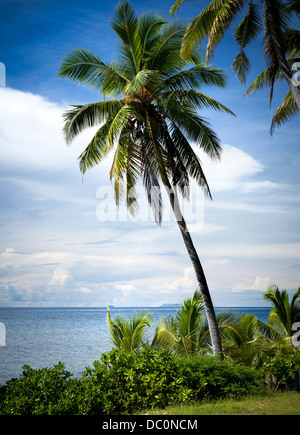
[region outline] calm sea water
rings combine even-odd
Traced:
[[[0,346],[0,384],[3,384],[12,377],[18,377],[22,372],[22,365],[27,364],[34,368],[51,367],[59,361],[65,362],[67,370],[71,371],[75,376],[79,376],[85,367],[89,366],[105,352],[109,351],[112,347],[109,339],[106,321],[106,308],[0,308],[0,322],[5,325],[6,333],[6,346]],[[151,330],[153,332],[160,317],[176,313],[176,308],[162,307],[160,308],[111,308],[111,317],[116,314],[129,315],[136,311],[152,312],[153,318]],[[267,322],[270,310],[269,308],[232,308],[233,311],[245,314],[252,314],[262,321]],[[217,313],[223,308],[216,308]]]

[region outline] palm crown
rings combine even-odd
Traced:
[[[255,1],[235,0],[212,0],[190,23],[184,36],[181,51],[184,57],[189,55],[197,43],[208,37],[207,43],[206,62],[213,58],[215,50],[233,23],[236,18],[240,18],[241,12],[245,11],[242,19],[237,25],[234,31],[234,38],[238,47],[238,53],[233,62],[232,66],[235,73],[242,83],[246,83],[246,77],[251,67],[246,51],[250,43],[263,32],[263,49],[267,64],[267,68],[260,74],[247,90],[247,94],[254,92],[265,87],[270,87],[270,102],[272,102],[274,85],[276,80],[286,80],[290,89],[281,106],[275,111],[272,121],[271,132],[300,111],[300,85],[293,79],[300,55],[300,31],[290,26],[300,15],[299,0],[259,0]],[[173,14],[178,10],[179,6],[187,0],[176,0],[171,10]]]
[[[111,25],[119,40],[119,62],[105,62],[91,52],[82,48],[74,50],[63,59],[59,69],[59,75],[90,86],[103,94],[107,99],[97,103],[74,106],[64,114],[65,124],[64,131],[66,140],[69,144],[84,128],[100,124],[100,127],[89,144],[79,157],[79,163],[82,173],[96,165],[115,147],[113,161],[110,172],[110,178],[114,180],[115,198],[117,203],[124,196],[127,205],[133,213],[137,204],[134,188],[138,179],[142,179],[157,222],[161,222],[162,214],[162,204],[160,188],[160,181],[167,187],[177,187],[185,197],[189,194],[189,178],[194,178],[210,197],[210,190],[202,169],[200,161],[189,142],[193,141],[213,158],[220,158],[221,150],[219,139],[206,121],[198,115],[197,110],[206,107],[231,113],[224,105],[195,89],[203,85],[213,85],[224,87],[226,78],[221,70],[205,65],[201,61],[199,54],[195,50],[184,62],[180,56],[180,47],[186,28],[182,22],[176,20],[169,24],[161,17],[152,12],[137,17],[128,2],[124,1],[118,5],[112,18]]]

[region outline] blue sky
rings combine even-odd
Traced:
[[[95,92],[56,77],[59,62],[68,51],[79,46],[88,48],[105,60],[116,59],[116,40],[108,22],[117,1],[73,0],[0,0],[1,11],[0,38],[0,61],[6,65],[6,86],[0,89],[0,306],[104,306],[111,304],[118,306],[158,306],[164,303],[177,303],[192,294],[197,285],[191,265],[179,232],[166,203],[164,222],[160,228],[153,222],[141,189],[140,212],[134,221],[122,207],[117,211],[111,198],[112,188],[108,175],[109,161],[87,173],[82,181],[76,159],[94,131],[84,132],[71,147],[66,147],[61,132],[63,111],[71,104],[80,104],[101,99]],[[221,139],[224,151],[221,162],[212,162],[198,150],[213,194],[213,203],[204,198],[201,191],[193,186],[191,204],[182,203],[191,233],[206,273],[215,306],[263,306],[262,294],[272,282],[293,291],[300,286],[299,163],[299,117],[286,124],[271,137],[269,131],[272,112],[281,102],[288,89],[284,83],[276,87],[273,105],[270,110],[268,92],[260,92],[253,96],[242,97],[246,89],[237,81],[231,70],[231,63],[237,51],[230,32],[217,50],[213,64],[226,70],[229,85],[224,90],[209,88],[202,90],[226,105],[238,116],[234,117],[209,111],[203,112]],[[265,67],[260,40],[249,46],[252,68],[247,84]],[[154,8],[167,17],[172,1],[133,1],[131,3],[138,13]],[[184,19],[193,18],[207,1],[194,1],[182,6],[177,16]]]

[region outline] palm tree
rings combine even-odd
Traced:
[[[176,314],[168,317],[160,318],[152,343],[151,347],[161,347],[169,349],[177,356],[181,356],[190,357],[194,355],[205,355],[211,353],[212,345],[207,318],[203,314],[204,306],[202,297],[198,289],[191,298],[184,300]],[[216,315],[216,318],[224,349],[229,336],[236,330],[240,317],[235,313],[224,310]]]
[[[62,60],[58,75],[79,83],[90,86],[109,98],[97,103],[75,106],[64,114],[65,123],[64,132],[68,144],[85,128],[97,125],[101,125],[91,141],[79,157],[79,165],[82,173],[100,163],[115,148],[110,178],[114,180],[115,200],[118,205],[123,196],[129,209],[133,214],[137,205],[135,190],[136,182],[141,178],[157,223],[160,224],[162,219],[162,206],[161,183],[166,190],[180,230],[196,274],[209,322],[214,352],[221,355],[222,347],[213,305],[203,269],[180,209],[178,197],[179,193],[188,199],[190,179],[194,179],[204,190],[208,197],[212,196],[199,159],[188,141],[191,140],[213,159],[219,159],[221,155],[220,141],[207,122],[198,115],[197,110],[206,107],[233,114],[224,105],[197,90],[202,85],[225,86],[225,76],[221,70],[204,65],[201,61],[199,54],[196,50],[185,60],[181,60],[180,51],[181,44],[186,28],[178,19],[168,24],[163,18],[152,12],[137,16],[127,1],[123,1],[116,8],[111,21],[112,28],[116,32],[119,42],[119,62],[103,62],[98,56],[83,48],[74,50]]]
[[[260,367],[262,363],[266,358],[268,356],[274,355],[274,341],[275,339],[277,344],[278,337],[274,331],[267,325],[260,321],[254,316],[249,314],[245,315],[241,315],[232,313],[232,316],[235,317],[235,324],[232,320],[232,326],[225,328],[222,335],[224,353],[227,358],[232,358],[234,361],[249,365],[255,368]]]
[[[272,103],[274,87],[275,81],[280,81],[284,80],[284,76],[280,69],[280,65],[276,60],[275,56],[272,56],[271,45],[267,50],[269,53],[269,65],[253,82],[247,90],[245,95],[248,95],[266,87],[270,87],[270,107]],[[300,109],[297,104],[294,96],[290,88],[283,102],[273,115],[271,126],[271,134],[273,134],[275,127],[279,127],[299,112]],[[296,60],[300,58],[300,31],[288,28],[282,32],[282,38],[286,51],[288,65],[291,71],[296,62]]]
[[[144,346],[147,340],[147,329],[150,328],[151,315],[140,312],[138,313],[134,313],[128,318],[124,316],[118,315],[112,320],[110,315],[110,311],[108,307],[107,312],[107,322],[109,330],[111,342],[112,342],[114,346],[121,350],[129,352],[138,351]]]
[[[184,300],[177,314],[167,317],[160,318],[152,343],[152,347],[164,347],[173,351],[175,355],[190,357],[198,352],[198,341],[199,329],[203,316],[202,312],[204,309],[203,299],[200,293],[197,289],[192,298],[188,298]]]
[[[279,290],[278,286],[272,285],[264,295],[264,299],[272,304],[273,307],[270,314],[269,320],[269,324],[280,336],[284,338],[289,345],[293,348],[292,336],[293,334],[293,326],[295,323],[300,321],[300,287],[294,294],[290,302],[289,297],[287,290]]]
[[[268,65],[272,73],[272,86],[278,69],[286,81],[297,106],[300,110],[300,85],[293,78],[294,73],[291,68],[295,61],[299,61],[300,43],[300,31],[289,27],[289,21],[292,16],[299,16],[299,0],[262,0],[258,3],[253,0],[248,1],[242,0],[212,0],[208,6],[190,22],[183,40],[182,49],[182,57],[189,56],[195,45],[208,36],[206,58],[207,62],[213,57],[215,49],[230,27],[233,21],[246,6],[247,10],[242,20],[237,26],[234,32],[234,37],[240,50],[233,62],[233,68],[241,82],[245,84],[246,76],[250,69],[250,62],[245,52],[247,46],[264,28],[264,52]],[[288,43],[289,38],[294,39],[296,55],[294,59],[287,58]],[[178,10],[179,6],[187,0],[177,0],[169,12],[173,14]]]

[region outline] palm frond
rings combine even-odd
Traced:
[[[197,89],[203,86],[217,86],[223,88],[226,84],[227,78],[223,70],[203,64],[199,64],[187,70],[181,71],[166,79],[164,83],[164,90],[184,90]]]
[[[160,36],[160,30],[163,26],[167,24],[167,21],[158,15],[154,12],[148,12],[141,15],[138,19],[138,24],[142,47],[142,59],[141,66],[143,69],[146,65],[148,59],[151,58],[151,54]]]
[[[191,21],[188,25],[182,41],[181,54],[182,57],[185,58],[191,55],[193,50],[195,46],[199,43],[208,35],[211,28],[218,13],[218,9],[213,7],[213,2],[210,3],[201,13],[191,20]]]
[[[220,145],[220,141],[215,132],[210,127],[207,121],[202,118],[194,112],[185,107],[184,110],[178,107],[170,106],[166,108],[166,113],[171,122],[183,131],[186,137],[198,146],[213,159],[219,159],[221,156],[222,149]]]
[[[160,75],[158,71],[154,70],[143,69],[137,73],[135,77],[128,83],[125,89],[127,94],[131,95],[135,95],[140,94],[142,98],[142,96],[146,96],[147,93],[150,94],[148,90],[158,85],[162,81]],[[143,93],[144,90],[144,95]]]
[[[118,140],[122,131],[127,125],[130,119],[135,112],[133,103],[129,102],[129,103],[123,105],[120,109],[116,114],[114,118],[110,124],[110,128],[107,135],[106,142],[106,146],[107,150],[111,149],[115,144]]]
[[[234,60],[232,65],[233,71],[234,71],[241,82],[241,83],[245,84],[246,80],[246,76],[250,69],[250,62],[244,51],[245,50],[240,50],[240,51]]]
[[[266,68],[253,82],[249,87],[246,92],[245,95],[249,95],[250,93],[254,94],[256,90],[261,90],[265,88],[266,87],[270,87],[270,105],[271,105],[273,97],[274,86],[276,79],[282,79],[282,77],[280,73],[279,68],[277,63],[274,63],[274,64]]]
[[[217,13],[209,31],[209,36],[207,46],[206,58],[206,62],[207,62],[214,57],[214,53],[217,46],[224,37],[231,25],[234,19],[240,10],[240,2],[236,0],[229,0],[227,1],[223,1],[221,6],[220,4],[217,10]]]
[[[105,63],[97,56],[90,51],[82,48],[72,50],[69,54],[65,56],[60,65],[58,72],[58,77],[64,77],[76,82],[88,85],[105,94],[119,96],[122,92],[128,81],[124,75],[122,70],[116,63]]]
[[[283,48],[284,46],[284,39],[283,34],[287,31],[288,27],[288,17],[284,13],[284,7],[282,2],[278,0],[272,0],[272,2],[265,2],[264,23],[265,32],[264,39],[264,50],[267,63],[268,61],[270,66],[278,61],[277,57],[276,44],[272,35],[272,28],[276,28],[277,38]]]
[[[168,72],[175,69],[179,66],[182,67],[182,60],[180,56],[180,50],[182,38],[184,34],[186,26],[179,20],[177,19],[165,26],[160,30],[159,37],[156,42],[152,49],[147,65],[148,69],[158,70],[163,73]]]
[[[293,13],[300,17],[300,4],[298,0],[287,0],[285,3],[284,8],[285,6],[285,12],[288,14],[293,14]]]
[[[107,313],[107,322],[110,334],[110,340],[112,341],[113,345],[120,349],[126,351],[131,352],[142,349],[144,343],[147,339],[147,332],[150,325],[151,314],[146,314],[142,312],[137,313],[133,313],[133,315],[128,318],[124,316],[119,315],[112,319],[111,318],[110,311],[108,308]]]
[[[117,113],[122,107],[124,103],[120,100],[107,100],[105,101],[83,105],[72,106],[72,109],[68,110],[64,113],[63,118],[65,122],[64,129],[63,129],[66,142],[70,144],[75,137],[82,131],[86,128],[95,126],[96,125],[105,122],[108,117],[111,117]]]
[[[187,140],[181,131],[173,122],[170,126],[172,142],[174,143],[176,151],[190,177],[191,177],[203,188],[206,195],[212,198],[208,183],[205,176],[200,160]],[[182,195],[187,189],[188,183],[185,183],[181,189]],[[181,187],[179,182],[175,178],[174,185],[179,184],[179,187]]]
[[[170,12],[169,10],[170,15],[174,15],[178,10],[181,5],[182,4],[186,2],[187,1],[192,1],[190,0],[176,0],[172,7],[171,6]]]
[[[235,116],[233,112],[228,108],[216,100],[206,95],[192,89],[190,90],[183,90],[167,91],[161,94],[162,100],[167,100],[167,104],[172,104],[187,105],[196,109],[202,110],[204,108],[210,108],[219,111],[228,113]]]
[[[293,117],[298,113],[299,113],[299,108],[296,102],[291,90],[289,90],[282,104],[281,105],[274,113],[271,124],[271,134],[273,134],[276,127],[280,127],[281,125],[285,123]]]
[[[134,77],[139,71],[142,57],[141,54],[141,40],[138,25],[138,19],[134,11],[127,0],[124,0],[118,4],[111,19],[111,26],[118,36],[120,41],[119,48],[119,53],[121,57],[126,64],[126,68]]]
[[[255,39],[259,32],[262,31],[263,27],[261,22],[261,18],[259,12],[259,5],[258,5],[250,1],[248,10],[245,16],[234,31],[234,37],[240,48],[245,48],[251,41]]]
[[[106,146],[106,140],[108,132],[110,128],[110,121],[108,120],[97,132],[94,136],[90,143],[87,145],[86,149],[82,152],[78,158],[80,171],[84,174],[87,170],[92,168],[101,162],[103,158],[107,156],[108,152]]]
[[[245,53],[244,49],[258,34],[262,29],[261,19],[260,18],[258,5],[254,4],[250,2],[248,10],[245,16],[234,31],[234,35],[235,39],[238,44],[240,51],[237,56],[234,60],[233,65],[233,69],[242,83],[246,83],[246,76],[250,69],[250,62],[248,58]]]

